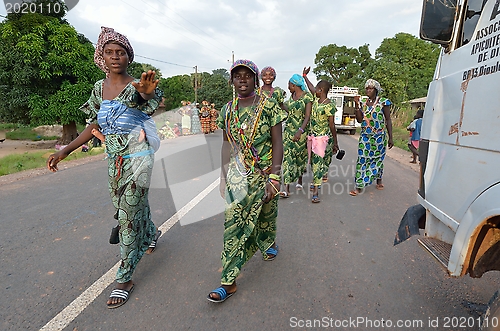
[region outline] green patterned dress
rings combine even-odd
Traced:
[[[157,229],[152,221],[148,198],[150,179],[154,161],[154,154],[150,153],[151,147],[146,140],[139,142],[136,134],[111,134],[105,135],[106,152],[108,153],[108,185],[111,198],[116,211],[115,217],[118,221],[120,228],[119,234],[121,263],[117,272],[116,279],[117,283],[124,283],[130,281],[133,273],[139,261],[149,246],[156,233]],[[146,101],[142,99],[133,85],[129,83],[112,102],[117,102],[123,104],[127,107],[136,109],[148,115],[152,114],[158,107],[161,100],[161,91],[157,89],[153,99]],[[101,104],[103,103],[102,92],[103,79],[96,83],[89,99],[80,109],[89,117],[88,123],[97,123],[98,114],[102,116]],[[119,118],[109,124],[120,127]]]
[[[282,89],[279,87],[275,87],[270,91],[266,91],[261,88],[260,87],[258,92],[259,94],[263,94],[267,97],[269,97],[275,99],[278,103],[279,104],[283,104],[285,100],[286,92]]]
[[[312,94],[309,92],[304,92],[298,100],[294,100],[291,98],[286,102],[288,106],[288,116],[283,135],[283,140],[284,156],[282,168],[283,168],[283,180],[284,184],[289,184],[294,182],[306,172],[308,156],[307,149],[307,134],[302,134],[300,140],[296,142],[292,141],[292,139],[299,128],[302,124],[305,118],[305,112],[306,104],[311,103],[314,99]]]
[[[382,107],[391,105],[391,102],[385,98],[377,98],[375,105],[368,107],[366,104],[367,99],[365,96],[361,101],[364,117],[361,125],[361,129],[358,146],[358,155],[356,169],[355,180],[356,188],[360,189],[371,184],[374,180],[381,179],[383,174],[384,166],[383,162],[385,157],[388,140],[386,132],[386,127],[385,118]]]
[[[313,103],[310,120],[309,130],[308,134],[317,137],[327,135],[329,138],[324,157],[322,157],[314,153],[311,153],[311,166],[313,174],[313,184],[317,186],[321,185],[323,176],[327,174],[333,155],[333,150],[332,150],[334,142],[329,125],[329,117],[332,117],[337,110],[334,103],[332,102],[324,104],[318,103],[318,99],[316,97]]]
[[[239,274],[242,267],[258,250],[262,252],[264,259],[268,259],[265,251],[275,243],[276,233],[276,222],[278,210],[278,202],[276,197],[268,203],[263,205],[261,201],[265,193],[265,188],[268,177],[266,172],[272,164],[272,152],[271,127],[278,125],[286,118],[286,114],[273,99],[261,97],[261,101],[258,106],[247,107],[238,109],[236,101],[225,105],[222,109],[218,118],[217,123],[227,136],[231,145],[231,154],[226,183],[226,202],[224,230],[224,244],[221,256],[222,264],[221,285],[231,285]],[[238,129],[238,123],[244,134]],[[256,162],[255,154],[260,159]]]

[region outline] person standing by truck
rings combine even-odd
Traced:
[[[373,79],[368,79],[365,84],[366,97],[361,100],[359,96],[355,97],[356,109],[356,120],[361,123],[361,129],[358,147],[358,156],[356,165],[355,184],[355,188],[348,193],[352,196],[356,196],[361,193],[363,188],[372,184],[376,179],[376,189],[383,190],[382,178],[384,165],[383,163],[386,153],[386,147],[393,148],[392,125],[390,114],[390,107],[391,103],[388,99],[379,97],[379,94],[382,90],[379,82]]]
[[[407,128],[410,132],[410,137],[408,145],[409,148],[412,153],[413,159],[409,163],[417,163],[416,159],[419,155],[419,146],[421,131],[423,112],[423,110],[419,108],[416,113],[413,120]]]

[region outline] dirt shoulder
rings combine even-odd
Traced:
[[[22,154],[26,152],[34,151],[47,150],[53,149],[55,146],[56,140],[42,141],[35,141],[13,140],[6,139],[0,143],[0,158],[13,154]]]
[[[3,157],[14,154],[22,154],[26,152],[42,151],[46,151],[48,152],[54,149],[56,141],[32,141],[10,140],[7,139],[0,143],[0,158]],[[43,168],[32,169],[8,175],[0,176],[0,185],[13,182],[19,180],[31,178],[39,175],[46,174],[50,172],[47,168],[43,167]],[[103,159],[105,154],[100,154],[75,160],[59,162],[59,169],[64,169],[83,164]]]

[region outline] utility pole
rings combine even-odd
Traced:
[[[196,108],[197,106],[197,66],[194,66],[195,72],[194,89],[195,95],[195,100],[194,104]]]
[[[233,86],[231,81],[233,96],[233,100],[235,100],[235,91],[234,84]],[[233,65],[235,61],[234,58],[234,51],[232,51],[232,63]],[[230,77],[230,78],[231,79],[233,77]],[[231,75],[231,73],[229,74]]]

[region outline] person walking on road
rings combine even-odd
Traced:
[[[361,100],[360,96],[355,97],[356,109],[356,119],[361,125],[361,130],[359,140],[355,179],[355,188],[348,193],[352,196],[357,196],[366,186],[371,185],[376,179],[376,187],[379,191],[384,189],[382,178],[384,167],[384,162],[387,146],[390,150],[393,146],[392,127],[392,123],[390,115],[390,107],[391,103],[388,99],[379,97],[379,94],[382,90],[379,82],[373,79],[368,79],[365,84],[366,97]]]
[[[328,170],[333,156],[339,149],[334,117],[336,110],[336,106],[327,98],[327,94],[333,85],[325,80],[320,80],[315,87],[307,77],[311,67],[303,69],[303,76],[310,92],[315,95],[313,103],[308,131],[307,142],[308,154],[313,174],[312,195],[312,203],[320,203],[319,193],[319,189]]]
[[[104,138],[108,160],[108,182],[109,190],[119,224],[119,238],[121,262],[116,275],[116,288],[112,291],[107,303],[108,308],[116,308],[127,302],[134,287],[132,275],[137,265],[144,253],[152,253],[161,234],[152,221],[148,197],[150,181],[154,160],[154,152],[159,149],[160,141],[157,135],[155,123],[150,116],[158,107],[162,99],[162,92],[157,87],[159,81],[155,77],[155,71],[150,71],[142,74],[140,79],[135,79],[126,72],[134,57],[133,49],[127,38],[110,28],[102,27],[95,50],[94,61],[106,74],[106,78],[95,83],[89,99],[80,109],[89,117],[87,128],[74,140],[60,151],[49,156],[47,163],[48,169],[54,172],[58,170],[57,164],[73,151],[95,135]]]
[[[221,195],[226,201],[223,241],[221,285],[206,296],[209,301],[219,303],[224,301],[236,292],[236,279],[245,263],[260,249],[264,260],[271,261],[277,257],[278,249],[276,242],[276,222],[278,211],[278,203],[277,198],[279,193],[281,164],[283,155],[281,122],[286,118],[286,114],[274,99],[259,95],[255,90],[259,83],[259,72],[257,66],[250,60],[238,60],[231,66],[230,74],[237,96],[223,107],[218,118],[218,125],[223,131],[223,143],[221,151],[222,168],[221,166],[220,187]]]
[[[296,182],[296,189],[302,189],[302,177],[306,170],[308,157],[307,152],[307,135],[304,133],[308,126],[312,107],[313,95],[308,90],[303,77],[295,73],[290,79],[288,86],[291,96],[284,105],[288,113],[288,117],[286,123],[283,136],[284,151],[283,168],[283,174],[284,190],[279,194],[283,198],[288,198],[290,194],[289,187],[291,183]]]

